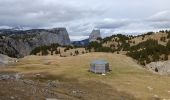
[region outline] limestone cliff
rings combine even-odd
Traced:
[[[53,29],[35,29],[23,31],[9,30],[1,30],[0,33],[0,53],[3,54],[7,55],[11,57],[22,57],[30,54],[31,50],[37,47],[44,45],[49,45],[53,43],[57,43],[61,45],[70,45],[70,39],[67,30],[64,28],[55,28]]]
[[[100,30],[93,30],[89,37],[89,42],[91,42],[95,41],[99,38],[101,38]]]

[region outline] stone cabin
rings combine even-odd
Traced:
[[[90,65],[90,70],[89,68],[90,72],[92,72],[98,74],[104,74],[110,71],[111,71],[109,65],[109,63],[107,61],[103,60],[95,60],[91,62]]]

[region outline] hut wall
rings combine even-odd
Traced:
[[[109,63],[105,64],[90,64],[90,71],[96,73],[105,73],[110,71],[109,64]]]
[[[95,72],[95,65],[93,64],[90,65],[90,70],[91,72]]]
[[[107,71],[111,71],[110,70],[109,64],[106,64],[105,66],[105,70]]]
[[[95,65],[95,73],[105,73],[106,72],[105,69],[105,65],[103,64],[99,65]]]

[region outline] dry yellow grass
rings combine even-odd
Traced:
[[[143,36],[136,37],[130,40],[131,42],[135,42],[134,43],[130,43],[131,47],[132,46],[139,44],[139,43],[147,41],[149,39],[159,40],[158,41],[158,43],[165,46],[169,40],[169,39],[166,38],[164,43],[162,40],[161,42],[161,39],[162,37],[167,37],[169,35],[166,33],[157,32],[157,33],[150,35],[145,35],[144,39]],[[117,43],[113,37],[111,41],[108,41],[102,45],[105,47],[111,47],[111,45],[115,45],[116,50],[117,49],[118,41]]]
[[[86,54],[72,57],[64,57],[64,58],[56,56],[29,56],[22,59],[20,59],[18,63],[8,68],[2,69],[0,70],[9,71],[15,71],[20,72],[25,74],[36,73],[49,73],[52,75],[60,76],[64,76],[67,79],[76,79],[80,81],[86,81],[90,80],[94,81],[98,81],[108,85],[118,90],[118,91],[122,91],[133,95],[137,98],[144,100],[148,100],[157,95],[161,98],[170,99],[170,77],[168,76],[162,76],[155,74],[152,73],[143,68],[130,58],[124,55],[121,55],[109,53],[90,53]],[[100,76],[102,75],[95,74],[88,72],[90,60],[91,61],[95,59],[104,59],[108,60],[111,66],[112,71],[105,76]]]
[[[134,42],[136,43],[131,45],[136,45],[149,39],[151,39],[158,40],[159,44],[163,45],[167,45],[165,44],[167,43],[169,39],[166,39],[166,42],[162,42],[160,39],[162,38],[160,37],[167,37],[168,34],[166,33],[157,32],[157,33],[150,35],[146,35],[144,39],[142,40],[143,37],[141,36],[133,39],[130,41],[136,41]]]
[[[60,54],[55,54],[55,50],[52,55],[59,56],[61,55],[63,57],[76,56],[75,51],[78,51],[80,53],[78,54],[83,54],[87,52],[85,49],[86,48],[75,48],[64,51],[65,49],[65,47],[59,47],[58,49],[60,52]],[[42,56],[42,52],[38,52],[40,53],[37,53],[37,56]],[[51,55],[51,51],[48,51],[48,54]]]

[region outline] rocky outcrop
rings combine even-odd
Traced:
[[[146,67],[148,70],[156,72],[162,75],[170,74],[170,60],[168,61],[160,62],[162,61],[157,62],[153,62],[147,65],[146,66]]]
[[[35,29],[23,31],[13,30],[1,30],[0,33],[0,53],[3,54],[7,55],[11,57],[22,57],[30,54],[31,50],[32,50],[37,47],[44,45],[49,45],[55,43],[57,43],[61,45],[70,45],[70,39],[67,30],[64,28],[56,28],[52,29]]]
[[[11,58],[5,55],[1,54],[0,55],[0,67],[2,67],[9,64],[17,62],[17,59]]]
[[[99,38],[101,38],[100,30],[93,30],[89,37],[89,42],[91,42],[95,41]]]

